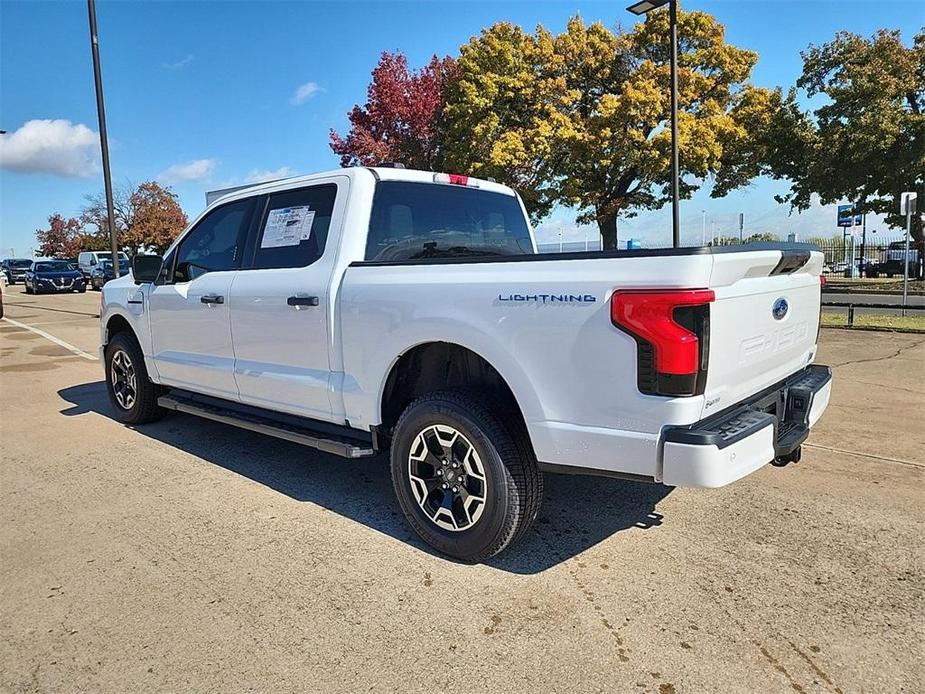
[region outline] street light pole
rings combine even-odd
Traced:
[[[106,127],[104,102],[100,62],[98,37],[95,8],[95,0],[88,0],[88,7],[90,31],[91,48],[93,64],[100,136],[102,162],[110,239],[114,276],[118,278],[121,273],[121,267],[118,250],[117,231],[115,226],[113,196],[110,169],[108,141]]]
[[[680,245],[679,190],[679,156],[678,133],[678,64],[677,0],[669,0],[671,55],[670,65],[671,79],[671,108],[672,178],[672,209],[673,231],[673,246],[677,249]]]
[[[670,106],[671,134],[671,179],[672,201],[672,235],[673,247],[678,248],[680,244],[679,178],[678,109],[678,41],[677,14],[678,0],[640,0],[626,9],[637,15],[645,15],[650,11],[668,4],[669,8],[670,38]]]

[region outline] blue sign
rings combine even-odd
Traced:
[[[837,209],[837,225],[840,227],[845,227],[860,226],[862,223],[862,214],[855,215],[853,205],[839,205]]]

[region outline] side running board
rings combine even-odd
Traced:
[[[188,396],[172,393],[158,397],[158,404],[165,409],[186,413],[263,434],[290,441],[347,458],[358,458],[376,455],[373,444],[316,430],[305,425],[281,421],[254,411],[225,407],[194,396]]]

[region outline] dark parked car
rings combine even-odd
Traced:
[[[33,261],[29,259],[18,259],[12,258],[10,259],[5,259],[0,262],[0,268],[7,278],[7,282],[11,285],[23,280],[26,272],[29,268]]]
[[[880,274],[886,274],[887,277],[891,278],[895,275],[903,276],[905,270],[904,265],[908,263],[908,272],[910,278],[915,278],[918,272],[919,254],[914,245],[910,244],[908,255],[906,255],[905,244],[905,240],[890,243],[887,250],[881,252],[881,256],[878,268]]]
[[[90,287],[96,290],[101,290],[103,285],[108,281],[114,279],[113,265],[111,261],[102,261],[90,272]],[[120,275],[124,275],[128,273],[129,269],[129,262],[124,260],[120,262]]]
[[[35,261],[26,273],[24,279],[26,294],[49,292],[66,292],[77,291],[83,294],[86,290],[86,282],[81,272],[72,268],[67,261],[52,260],[48,261]]]

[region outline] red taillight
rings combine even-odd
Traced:
[[[705,372],[706,347],[700,344],[708,338],[707,324],[708,306],[715,298],[713,290],[694,290],[616,291],[611,298],[611,318],[614,325],[633,336],[639,345],[639,388],[644,393],[667,395],[692,395],[702,390],[703,380],[700,376]]]
[[[435,173],[433,177],[435,183],[440,183],[479,188],[476,178],[471,180],[469,176],[460,174]]]

